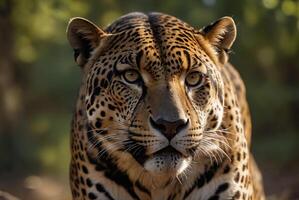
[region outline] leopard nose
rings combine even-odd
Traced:
[[[180,119],[176,121],[171,122],[166,120],[162,119],[155,120],[150,117],[150,123],[152,127],[162,133],[169,141],[177,134],[183,129],[187,127],[189,122],[189,120]]]

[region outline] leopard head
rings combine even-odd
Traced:
[[[183,172],[195,162],[199,162],[212,151],[221,151],[221,136],[216,133],[221,124],[224,110],[223,101],[224,97],[223,80],[220,71],[228,59],[227,52],[233,44],[236,34],[236,27],[231,17],[224,17],[198,31],[194,28],[174,17],[159,13],[151,13],[147,15],[140,13],[132,13],[122,17],[114,22],[105,31],[83,18],[75,18],[70,21],[67,32],[69,41],[75,52],[75,60],[81,67],[83,71],[83,86],[80,94],[84,102],[84,111],[86,115],[86,123],[89,128],[87,132],[91,147],[102,146],[98,149],[94,148],[87,149],[92,152],[97,151],[93,155],[99,159],[103,154],[112,156],[118,152],[129,156],[128,162],[136,162],[141,168],[153,173],[177,175]]]

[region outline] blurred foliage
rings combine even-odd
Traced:
[[[25,175],[29,173],[47,173],[67,176],[69,156],[69,137],[70,123],[78,88],[80,84],[80,70],[74,63],[71,49],[67,43],[65,31],[69,18],[76,16],[85,17],[104,27],[120,16],[132,11],[156,11],[168,13],[184,20],[198,29],[225,15],[232,16],[236,21],[238,32],[238,37],[233,47],[234,52],[231,56],[230,60],[240,72],[246,84],[249,101],[253,118],[254,150],[262,167],[264,162],[270,161],[280,167],[298,159],[299,123],[299,23],[299,1],[291,0],[248,0],[238,1],[228,0],[224,1],[216,0],[186,0],[182,1],[166,0],[142,0],[138,1],[128,0],[92,0],[88,1],[70,0],[0,0],[0,13],[4,14],[6,5],[10,4],[11,12],[7,14],[11,25],[12,43],[7,45],[12,47],[11,67],[14,83],[20,92],[20,96],[4,97],[10,99],[4,102],[17,102],[11,106],[21,106],[20,119],[2,125],[8,127],[0,135],[0,172],[17,172]]]

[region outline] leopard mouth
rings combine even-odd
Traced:
[[[151,172],[161,174],[175,175],[175,176],[179,174],[185,170],[190,164],[191,160],[191,157],[187,157],[172,147],[172,146],[168,146],[156,152],[150,156],[144,164],[145,169]]]
[[[182,157],[187,158],[187,156],[185,156],[180,152],[176,150],[176,149],[169,145],[168,146],[154,153],[153,156],[167,156],[167,155],[171,156]]]

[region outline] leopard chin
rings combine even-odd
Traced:
[[[147,160],[144,165],[145,169],[151,173],[157,175],[157,174],[162,175],[177,176],[181,174],[183,172],[189,167],[191,163],[192,157],[190,156],[187,157],[182,154],[171,147],[167,147],[155,153],[148,159]]]

